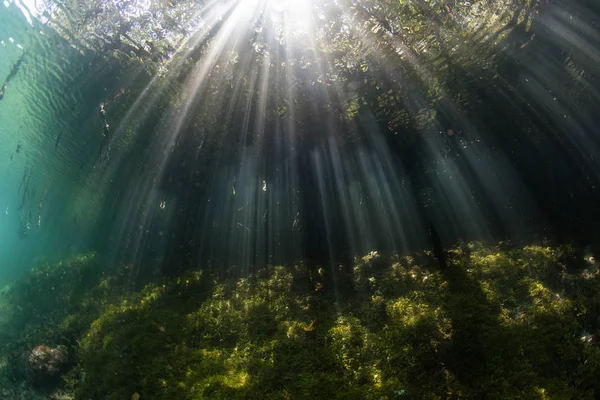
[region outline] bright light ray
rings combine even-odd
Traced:
[[[221,3],[211,8],[208,13],[216,21],[223,20],[222,24],[210,46],[208,53],[198,62],[198,67],[192,74],[186,85],[190,94],[177,114],[169,134],[161,144],[155,143],[153,148],[158,150],[152,158],[156,160],[150,164],[158,166],[154,174],[162,175],[169,159],[168,154],[160,149],[171,148],[181,131],[181,128],[197,98],[203,91],[204,83],[213,72],[217,62],[222,55],[234,48],[240,37],[247,32],[253,21],[261,19],[268,4],[260,0],[248,0],[237,3],[231,2],[225,4]],[[138,209],[130,215],[146,215],[143,210],[158,202],[161,194],[153,186],[153,179],[143,183],[143,187],[137,187],[135,191],[136,198],[145,200],[131,203],[138,204]],[[259,137],[264,129],[264,117],[268,92],[269,66],[269,59],[263,63],[262,71],[260,75],[261,83],[259,91],[262,105],[258,112],[255,125],[253,129]],[[246,201],[246,217],[236,223],[249,230],[254,226],[250,223],[254,214],[260,212],[261,204],[253,205],[253,201]],[[242,160],[242,168],[246,173],[250,172],[255,182],[254,188],[259,187],[260,180],[257,168]],[[240,249],[240,263],[247,265],[253,252],[249,247],[249,243],[245,240],[246,244]],[[195,48],[201,38],[199,34],[188,47]],[[152,221],[147,217],[142,225],[149,225]],[[135,253],[141,248],[142,242],[138,241]],[[243,181],[248,182],[249,178]]]
[[[402,61],[403,65],[382,61],[383,74],[395,77],[397,86],[409,88],[415,84],[397,71],[406,66],[420,82],[434,93],[439,109],[430,109],[428,92],[407,89],[398,103],[418,122],[416,129],[426,138],[428,156],[434,160],[431,170],[423,172],[423,183],[434,188],[435,208],[420,209],[411,181],[395,160],[376,123],[371,123],[365,112],[349,119],[339,118],[342,111],[324,109],[323,104],[347,104],[358,97],[355,88],[334,79],[334,58],[322,50],[315,29],[315,4],[311,1],[240,0],[210,3],[201,11],[203,23],[179,47],[174,61],[166,62],[167,76],[173,77],[194,49],[206,44],[206,50],[196,62],[185,83],[186,96],[159,129],[165,133],[153,143],[148,172],[132,191],[127,213],[143,216],[142,226],[150,226],[157,215],[149,210],[164,196],[154,183],[164,178],[171,160],[170,151],[185,132],[186,123],[205,102],[221,105],[227,112],[222,132],[203,132],[208,141],[234,127],[233,120],[243,114],[235,159],[218,158],[223,168],[210,180],[208,201],[202,226],[196,223],[195,228],[203,238],[201,246],[210,248],[216,259],[221,247],[227,248],[225,258],[228,264],[243,266],[270,261],[278,251],[280,232],[297,229],[302,206],[302,191],[311,191],[320,201],[328,248],[333,249],[346,239],[352,254],[363,254],[383,243],[387,248],[404,251],[427,239],[418,214],[445,224],[440,230],[450,236],[466,237],[475,233],[481,237],[490,237],[489,221],[498,217],[504,229],[518,234],[527,228],[526,214],[535,214],[535,207],[524,184],[505,158],[493,151],[494,144],[484,142],[480,133],[446,91],[436,71],[445,61],[441,57],[431,60],[432,44],[425,41],[409,46],[402,37],[411,31],[404,27],[363,26],[364,22],[378,19],[373,9],[361,8],[359,2],[351,13],[341,4],[344,34],[356,36],[362,47],[355,52],[376,59]],[[463,29],[473,40],[491,48],[511,32],[511,28],[491,28],[512,11],[498,6],[498,13],[489,12],[478,21],[451,14],[444,20],[431,20],[441,39],[453,37],[456,29]],[[323,139],[311,148],[309,163],[315,174],[311,179],[315,187],[307,188],[301,185],[297,144],[307,133],[298,128],[296,102],[309,98],[308,111],[320,125],[308,129],[318,130]],[[556,102],[545,92],[559,92],[561,88],[549,65],[539,71],[533,71],[527,85],[507,95],[507,99],[518,97],[532,99],[557,115],[565,113],[560,101]],[[594,40],[570,29],[561,13],[546,22],[559,38],[589,55],[590,63],[596,61]],[[590,130],[581,114],[574,125],[571,119],[554,121],[566,131],[570,125],[574,132],[569,139],[582,156],[597,144],[585,134]],[[224,71],[227,59],[249,43],[255,48],[251,56],[243,56],[236,65],[237,74],[229,79]],[[466,134],[463,139],[450,139],[444,134],[448,127],[438,122],[441,111],[450,115]],[[281,115],[275,125],[270,123],[267,114],[281,98]],[[135,110],[156,99],[142,94],[125,120],[136,114]],[[360,57],[347,54],[345,60],[351,69]],[[268,146],[275,141],[278,155],[270,160]],[[422,12],[431,14],[434,6],[421,2]],[[532,17],[524,11],[514,15],[519,21]],[[503,187],[516,181],[510,196]],[[377,44],[386,43],[393,57]],[[338,207],[341,223],[332,219]],[[157,77],[150,86],[162,87]],[[137,249],[143,248],[142,234],[138,240]],[[343,226],[344,239],[340,240],[339,226]],[[223,93],[230,90],[234,93],[228,97]],[[208,232],[218,232],[213,238]]]
[[[135,243],[129,245],[133,254],[138,255],[143,245],[143,235],[141,230],[134,227],[138,225],[147,226],[152,222],[145,210],[159,203],[162,196],[154,187],[157,180],[156,173],[162,173],[168,159],[164,149],[172,145],[181,126],[183,115],[178,122],[177,129],[167,142],[152,144],[153,153],[151,165],[160,165],[158,171],[153,168],[143,181],[136,182],[129,192],[129,196],[124,200],[121,215],[122,226],[115,239],[117,243],[126,242],[126,237],[134,237]],[[177,53],[184,53],[185,55],[174,60],[169,60],[165,67],[168,72],[166,78],[155,75],[136,100],[115,131],[116,135],[111,141],[118,140],[118,136],[123,133],[123,128],[134,118],[141,121],[147,118],[153,107],[165,90],[169,80],[178,73],[182,64],[186,59],[188,54],[203,40],[205,32],[217,23],[223,12],[223,4],[217,1],[209,4],[208,8],[201,12],[205,17],[206,22],[203,31],[197,32],[190,39],[179,46]],[[118,158],[109,164],[112,166],[103,172],[101,181],[106,183],[112,180],[113,175],[119,173],[119,165]],[[138,223],[133,218],[141,215],[143,219]],[[189,109],[189,102],[185,110]],[[205,74],[208,67],[204,69]]]
[[[383,226],[397,251],[407,247],[406,237],[415,234],[406,228],[418,229],[416,221],[412,221],[410,216],[417,213],[407,211],[407,205],[413,203],[410,195],[404,194],[400,198],[408,197],[403,201],[404,213],[399,210],[394,195],[400,188],[399,180],[395,175],[391,161],[382,155],[390,152],[380,143],[377,154],[371,155],[364,151],[352,155],[347,153],[344,158],[356,159],[353,167],[360,173],[353,177],[345,172],[348,161],[343,162],[335,139],[330,137],[327,149],[320,155],[314,153],[314,165],[319,174],[316,178],[325,215],[328,209],[333,206],[333,197],[323,180],[322,175],[331,173],[335,178],[337,196],[342,204],[346,227],[354,253],[365,252],[377,242],[361,241],[361,237],[375,237],[371,226]],[[203,57],[186,85],[190,94],[175,120],[167,140],[158,148],[170,148],[180,133],[183,124],[221,56],[234,47],[243,34],[257,21],[262,25],[259,31],[267,30],[272,42],[273,28],[264,22],[284,24],[286,34],[299,27],[306,29],[310,26],[309,2],[292,2],[276,3],[272,1],[246,0],[236,4],[230,3],[216,7],[214,12],[223,22],[212,43],[207,54]],[[239,170],[233,177],[235,181],[236,199],[229,207],[231,216],[221,222],[227,224],[235,231],[242,232],[240,239],[224,238],[230,248],[238,243],[237,256],[233,256],[237,264],[247,265],[252,262],[252,256],[270,243],[256,243],[253,249],[250,232],[255,235],[261,230],[254,217],[267,211],[260,189],[263,173],[256,161],[263,151],[261,143],[265,130],[265,119],[269,89],[270,54],[267,50],[259,73],[251,74],[251,83],[257,81],[259,97],[253,126],[249,127],[251,98],[247,99],[246,120],[242,135],[251,130],[257,141],[250,147],[241,149],[241,161]],[[331,67],[329,60],[321,60],[316,51],[317,46],[313,33],[305,31],[305,36],[297,39],[309,42],[322,77],[330,75]],[[292,87],[294,71],[290,64],[290,39],[286,42],[287,56],[287,94],[293,116],[294,91]],[[374,220],[363,209],[361,203],[370,192]],[[168,158],[165,153],[156,156],[159,174],[164,171]],[[329,246],[333,247],[333,226],[326,222]],[[433,84],[432,78],[425,68],[417,68],[424,78]],[[418,65],[417,56],[405,50],[413,64]],[[329,135],[334,132],[330,126],[324,134]],[[358,198],[356,190],[360,186],[362,194]],[[325,91],[325,101],[329,102],[329,93]],[[148,197],[155,202],[158,194]],[[345,97],[342,93],[334,91],[334,95]],[[225,176],[226,181],[231,181],[231,176]],[[253,92],[253,84],[248,88]]]
[[[409,205],[414,202],[410,194],[402,190],[386,145],[378,138],[379,132],[368,129],[378,152],[374,153],[367,149],[362,149],[354,153],[341,155],[338,150],[338,145],[334,137],[329,137],[328,148],[322,152],[318,167],[331,163],[332,172],[322,171],[335,177],[337,197],[341,203],[344,217],[344,230],[351,244],[351,254],[364,254],[374,248],[383,241],[379,232],[382,228],[386,233],[383,240],[388,248],[401,252],[410,248],[407,237],[423,239],[423,233],[413,216],[418,213]],[[332,71],[331,60],[321,58],[316,51],[318,47],[313,36],[309,36],[314,58],[318,60],[317,67],[322,77],[330,76]],[[334,205],[326,206],[325,202],[333,202],[333,195],[326,193],[323,181],[317,176],[324,210]],[[331,95],[335,97],[334,103],[354,95],[343,93],[337,85]],[[333,225],[327,224],[328,233],[331,237],[335,236]],[[326,90],[325,102],[330,103],[332,99]],[[334,248],[335,244],[330,237],[329,244],[330,248]],[[348,133],[355,132],[360,129],[355,126]],[[352,195],[360,187],[360,196]],[[399,206],[403,206],[404,212],[400,211]],[[355,174],[347,172],[355,170]],[[340,229],[336,225],[335,232]],[[328,131],[333,129],[328,125]],[[315,164],[317,159],[315,153]]]
[[[485,190],[496,207],[496,212],[504,216],[499,224],[509,225],[504,228],[521,233],[524,229],[523,218],[515,213],[517,208],[526,209],[533,213],[527,190],[521,184],[519,193],[514,193],[510,201],[505,197],[502,188],[512,182],[509,178],[498,180],[493,178],[504,174],[518,182],[516,175],[511,175],[506,163],[501,163],[493,157],[487,157],[487,165],[471,156],[466,158],[473,171],[479,171],[480,184],[484,184]],[[453,174],[448,175],[439,170],[438,174],[444,173],[445,179],[436,179],[430,183],[439,187],[444,194],[442,201],[449,215],[455,214],[453,223],[448,225],[464,231],[454,233],[464,237],[465,232],[478,232],[483,235],[487,229],[485,225],[490,221],[489,216],[477,211],[479,203],[471,200],[473,195],[468,185],[462,182],[464,171],[455,168],[453,159],[447,159],[445,163],[452,163],[445,167],[453,170]],[[434,71],[421,61],[422,56],[407,47],[397,33],[387,35],[398,51],[428,87],[438,87]],[[360,12],[355,14],[344,13],[345,19],[364,43],[375,45],[381,39],[374,34],[372,30],[363,30],[361,26],[367,15],[361,16]],[[587,155],[597,153],[597,147],[584,132],[590,132],[590,126],[584,128],[575,124],[570,129],[580,133],[575,146],[582,150],[582,155],[596,170],[598,166]],[[570,41],[584,52],[595,57],[599,54],[585,39],[573,34],[562,34],[560,39]],[[477,28],[482,36],[475,37],[475,42],[486,43],[495,43],[508,34],[511,30],[504,28],[490,35],[488,30]],[[410,97],[403,99],[405,108],[415,114],[422,111],[426,103],[425,98],[419,99],[419,93],[413,93]],[[440,136],[439,132],[445,132],[448,127],[434,126],[423,126],[423,134],[428,135]],[[576,118],[567,118],[564,112],[557,109],[554,115],[565,116],[564,121],[556,121],[562,125],[587,119],[581,115]],[[437,144],[430,147],[433,156],[441,161],[447,158]],[[469,132],[473,143],[480,141],[475,129]],[[460,116],[461,113],[454,109],[454,114],[466,125],[467,119]],[[540,89],[530,97],[540,99],[544,98]],[[442,35],[446,30],[437,21],[433,21]],[[452,104],[452,100],[446,97],[446,93],[440,93],[447,104]],[[519,18],[532,18],[523,11]],[[495,21],[489,20],[483,23],[492,26]],[[490,151],[484,147],[479,150],[484,154]],[[426,53],[428,48],[422,47],[419,51]],[[378,58],[384,58],[385,54],[378,54]],[[569,127],[564,126],[563,130],[568,131]],[[454,183],[448,179],[454,176]],[[538,73],[544,69],[540,66]],[[488,174],[481,173],[487,169]],[[554,82],[560,82],[554,77]],[[461,153],[453,155],[460,157]]]

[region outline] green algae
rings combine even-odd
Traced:
[[[534,245],[516,249],[506,244],[490,246],[474,243],[448,251],[448,265],[442,269],[428,253],[400,257],[372,252],[356,260],[346,288],[322,285],[327,271],[311,272],[302,265],[268,267],[244,277],[217,278],[208,272],[193,272],[149,284],[138,292],[126,293],[124,273],[111,277],[101,274],[94,257],[47,268],[18,283],[1,302],[4,308],[24,309],[31,319],[57,305],[63,309],[35,325],[13,323],[13,335],[26,338],[1,349],[0,372],[10,371],[9,349],[46,343],[67,342],[73,355],[72,369],[65,375],[62,390],[69,389],[76,399],[124,399],[138,393],[141,399],[230,399],[241,398],[280,399],[314,398],[321,399],[435,399],[456,398],[591,399],[599,393],[600,349],[597,342],[600,326],[600,279],[597,266],[567,274],[573,250],[565,246],[556,248]],[[65,295],[30,304],[15,293],[26,288],[31,292],[52,285]],[[0,332],[8,331],[4,319],[0,324]]]

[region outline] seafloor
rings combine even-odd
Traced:
[[[372,253],[355,260],[353,269],[308,268],[303,265],[265,267],[243,277],[234,267],[226,273],[191,271],[182,276],[154,281],[137,290],[131,280],[131,266],[121,266],[111,272],[92,254],[39,268],[0,293],[0,399],[14,399],[344,399],[595,399],[600,393],[600,348],[597,341],[600,330],[600,277],[595,259],[570,246],[529,245],[520,249],[505,243],[492,246],[472,242],[448,251],[446,266],[441,266],[429,252],[399,257]]]

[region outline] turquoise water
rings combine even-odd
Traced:
[[[0,194],[2,206],[2,222],[0,246],[1,271],[0,281],[5,283],[25,273],[29,266],[58,260],[71,254],[88,251],[94,247],[89,234],[92,222],[97,216],[98,200],[102,191],[102,184],[94,170],[102,137],[102,125],[98,121],[97,104],[109,96],[119,82],[114,73],[97,54],[83,55],[60,36],[34,19],[30,25],[14,2],[2,9],[1,17],[2,62],[0,66],[0,75],[6,77],[16,70],[8,85],[1,106],[0,139],[2,143],[2,173]]]
[[[62,163],[56,161],[66,159],[70,155],[51,151],[50,138],[59,130],[66,129],[71,130],[70,123],[58,115],[63,108],[77,100],[66,94],[62,78],[68,57],[55,47],[56,54],[48,53],[51,41],[56,42],[56,36],[47,39],[36,32],[45,30],[40,24],[30,26],[19,9],[13,5],[7,8],[3,7],[1,17],[2,54],[1,76],[6,77],[22,57],[12,80],[8,83],[1,110],[2,174],[0,195],[3,209],[0,248],[2,263],[2,275],[0,279],[4,284],[27,271],[26,265],[31,265],[43,257],[63,257],[69,250],[61,236],[66,228],[56,216],[58,212],[64,212],[64,206],[57,200],[62,189],[66,202],[68,195],[64,189],[69,180],[67,169],[56,169]],[[24,230],[29,240],[20,239],[19,232]],[[39,228],[37,217],[41,217]]]

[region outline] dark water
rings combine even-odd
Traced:
[[[12,1],[0,6],[0,81],[5,81],[0,108],[0,288],[28,274],[32,268],[94,251],[105,266],[127,265],[131,290],[159,276],[173,276],[191,269],[252,271],[263,266],[304,262],[314,274],[317,266],[351,271],[353,257],[377,252],[406,254],[432,248],[442,251],[465,241],[570,244],[589,253],[600,245],[600,41],[598,4],[584,0],[575,2],[547,1],[502,6],[486,2],[458,5],[442,17],[422,5],[426,26],[386,26],[386,2],[343,2],[348,20],[380,21],[354,31],[341,23],[333,1],[318,5],[318,16],[303,20],[302,7],[291,10],[299,22],[284,22],[272,1],[238,8],[234,3],[176,2],[154,6],[133,2],[52,2],[28,6]]]

